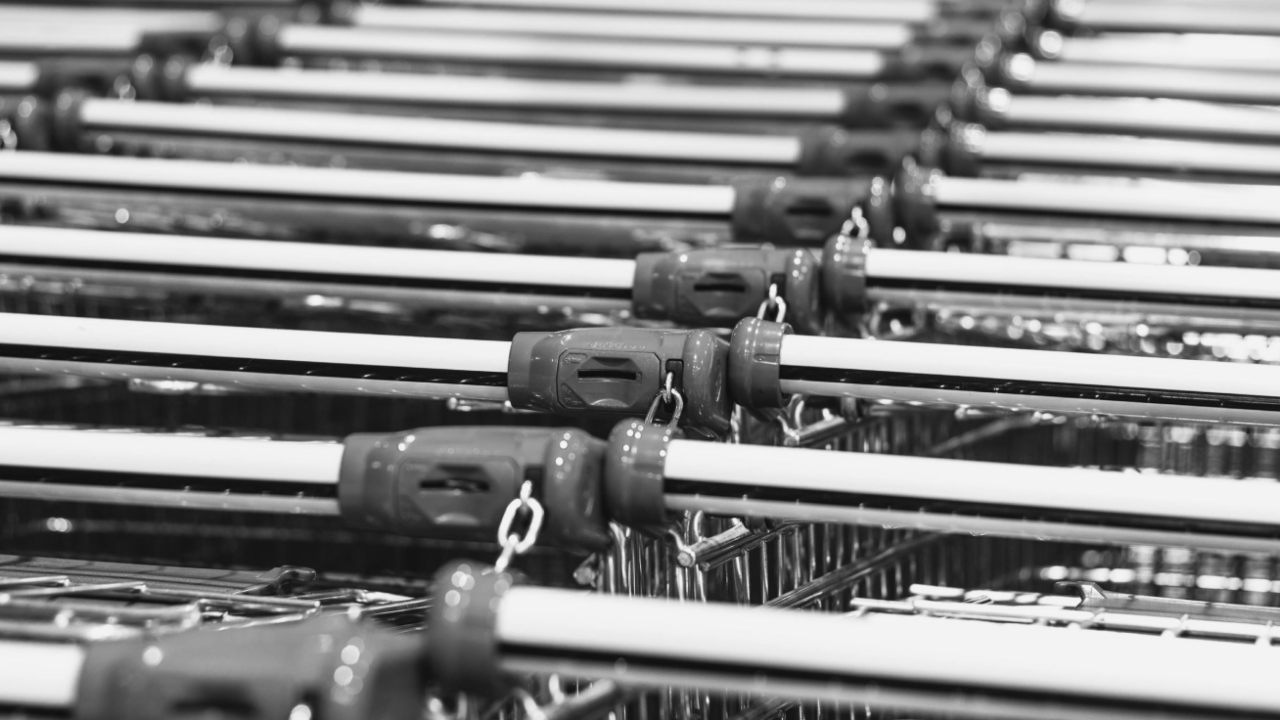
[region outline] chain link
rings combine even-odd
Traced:
[[[659,407],[674,402],[674,409],[668,425],[677,425],[684,407],[684,399],[680,392],[674,388],[674,373],[669,372],[666,376],[664,387],[655,398],[645,419],[646,424],[655,424],[656,415]]]
[[[532,497],[533,487],[531,481],[525,481],[521,487],[519,497],[511,501],[505,510],[498,529],[498,540],[503,550],[495,564],[495,569],[499,572],[505,571],[514,557],[525,553],[535,545],[546,513],[538,500]],[[529,523],[523,537],[511,530],[517,517],[523,514],[529,515]]]
[[[19,144],[19,139],[16,130],[8,120],[0,120],[0,151],[12,151],[17,149]]]
[[[777,283],[770,285],[768,297],[761,304],[758,310],[757,318],[762,320],[766,318],[766,314],[770,307],[776,308],[776,314],[772,321],[780,323],[784,321],[787,310],[787,304],[784,298],[780,297]]]
[[[870,236],[870,229],[869,224],[864,215],[861,207],[854,207],[850,217],[844,223],[840,231],[840,235],[854,239],[861,240],[867,240]]]

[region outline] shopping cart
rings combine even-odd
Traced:
[[[1235,0],[1209,13],[1194,0],[1106,0],[1013,7],[1001,2],[634,3],[627,0],[460,0],[448,3],[199,3],[202,31],[166,30],[138,0],[96,73],[75,62],[88,21],[69,22],[53,46],[1,66],[0,171],[0,541],[0,609],[0,713],[22,717],[514,720],[801,720],[826,717],[1109,718],[1278,717],[1272,626],[1280,597],[1280,376],[1274,242],[1277,230],[1272,88],[1264,36],[1206,52],[1221,37],[1158,45],[1151,32],[1270,31],[1262,0]],[[30,33],[51,11],[0,3]]]

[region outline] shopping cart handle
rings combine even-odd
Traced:
[[[872,174],[899,166],[906,157],[917,151],[920,141],[920,133],[913,129],[891,130],[861,130],[853,131],[834,126],[820,126],[800,133],[802,151],[795,171],[801,176],[822,176],[837,177]]]
[[[487,699],[507,698],[514,689],[527,686],[527,676],[505,670],[496,624],[502,600],[512,588],[524,585],[524,578],[518,574],[498,571],[490,566],[469,561],[448,563],[436,573],[433,585],[433,599],[426,630],[425,672],[442,694],[465,692]],[[561,699],[542,709],[549,720],[589,720],[604,717],[610,708],[627,699],[636,690],[630,682],[600,681],[574,695]]]
[[[509,572],[500,572],[484,564],[467,561],[448,563],[436,573],[434,585],[434,598],[428,619],[427,652],[428,674],[446,691],[464,691],[488,697],[502,697],[510,691],[514,681],[501,670],[499,647],[495,627],[500,601],[522,578]]]
[[[736,325],[732,338],[728,384],[735,403],[752,410],[783,408],[788,400],[781,388],[780,376],[782,347],[785,336],[790,335],[793,329],[785,323],[768,322],[756,319],[747,319]]]
[[[817,333],[821,331],[822,317],[818,260],[812,252],[802,249],[789,250],[747,247],[731,247],[720,249],[680,252],[642,254],[637,257],[632,299],[636,318],[666,320],[693,327],[732,327],[740,318],[756,316],[762,309],[781,314],[802,332]]]
[[[854,211],[869,199],[875,178],[799,178],[753,176],[736,180],[733,184],[735,192],[731,219],[735,241],[746,243],[772,243],[780,245],[819,245],[838,232]]]
[[[554,333],[519,333],[512,339],[508,368],[508,391],[512,406],[570,416],[631,415],[652,415],[661,407],[671,410],[673,425],[677,414],[681,425],[720,436],[728,432],[731,407],[724,381],[728,359],[728,344],[708,330],[657,330],[621,327],[571,330]]]
[[[322,616],[305,621],[241,629],[202,630],[123,641],[89,644],[75,697],[74,717],[86,720],[162,720],[175,717],[232,718],[239,720],[274,720],[304,717],[346,720],[377,717],[389,720],[420,718],[424,681],[421,670],[422,640],[376,627],[371,621],[353,621],[346,614]]]
[[[979,71],[966,74],[955,82],[951,89],[950,102],[950,110],[954,117],[963,121],[978,123],[989,129],[1001,128],[1010,125],[1007,116],[1010,94],[1005,88],[988,84],[986,77]]]
[[[940,170],[919,164],[912,158],[907,158],[893,180],[892,211],[885,213],[893,218],[894,223],[891,228],[887,222],[881,227],[874,226],[876,244],[886,247],[904,247],[912,249],[938,249],[933,246],[942,234],[936,206],[930,191],[931,182],[942,174]],[[886,236],[886,231],[893,232]]]
[[[910,44],[901,49],[885,55],[886,61],[882,76],[893,78],[928,79],[955,77],[973,57],[973,51],[965,44],[923,42]]]
[[[601,482],[607,513],[611,521],[637,529],[661,528],[670,522],[665,500],[665,458],[671,442],[683,438],[679,430],[671,427],[650,425],[636,421],[626,421],[615,427],[609,438]]]
[[[970,177],[978,175],[983,161],[982,152],[982,143],[987,130],[982,125],[955,121],[940,112],[938,121],[925,131],[918,157],[922,165],[938,168],[950,175]]]
[[[346,437],[338,485],[339,508],[344,521],[351,526],[396,534],[454,541],[494,541],[510,504],[520,498],[524,483],[546,514],[538,538],[539,544],[590,550],[606,547],[610,541],[600,495],[600,472],[605,443],[576,428],[435,427],[392,434],[359,434]]]
[[[939,106],[950,99],[952,90],[947,82],[907,82],[850,86],[845,91],[844,111],[841,116],[842,124],[849,127],[919,127],[928,120]]]

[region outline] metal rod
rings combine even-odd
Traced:
[[[102,642],[127,639],[137,637],[141,632],[139,628],[120,624],[104,625],[79,625],[61,626],[54,624],[35,624],[27,621],[0,619],[0,637],[14,638],[12,640],[48,641],[73,647],[70,643]]]
[[[87,99],[80,105],[78,119],[85,130],[163,132],[182,134],[257,138],[350,145],[368,144],[420,149],[466,150],[597,157],[777,165],[785,167],[799,163],[802,151],[800,138],[793,135],[759,135],[639,130],[404,117],[289,109],[273,109]]]
[[[1280,78],[1273,74],[1127,65],[1077,64],[1058,62],[1037,62],[1024,54],[1006,60],[1007,71],[1018,87],[1040,94],[1071,94],[1161,97],[1255,103],[1280,103]]]
[[[192,10],[136,10],[116,8],[81,8],[69,13],[65,9],[36,6],[14,6],[0,5],[0,52],[22,54],[121,55],[139,51],[146,36],[153,33],[180,36],[210,36],[222,30],[226,22],[220,13]]]
[[[25,374],[66,374],[112,379],[144,379],[193,381],[257,390],[303,391],[430,398],[462,397],[468,399],[506,401],[507,342],[385,336],[7,314],[0,314],[0,334],[6,342],[0,350],[0,369]]]
[[[1218,221],[1263,224],[1280,224],[1280,188],[1261,185],[1215,184],[1183,182],[1153,182],[1124,184],[1104,182],[1013,181],[948,177],[933,178],[929,190],[939,211],[953,209],[1061,213],[1077,215],[1100,215],[1190,221]]]
[[[982,234],[995,248],[1043,256],[1112,261],[1122,258],[1154,258],[1162,262],[1189,262],[1191,251],[1200,254],[1205,264],[1276,268],[1280,263],[1280,245],[1273,234],[1223,231],[1195,227],[1184,229],[1166,226],[1154,230],[1119,226],[1040,222],[1026,218],[1012,218],[1007,220],[980,221]]]
[[[1246,552],[1280,551],[1280,484],[1166,475],[1150,476],[1103,471],[817,450],[673,441],[668,448],[663,473],[667,509],[804,522],[833,522],[954,532],[1109,543],[1207,547]]]
[[[1268,648],[1230,643],[1180,642],[1144,635],[1071,632],[1049,627],[1007,626],[995,631],[986,624],[878,614],[849,618],[817,613],[600,595],[518,586],[504,595],[496,612],[496,634],[503,670],[519,674],[559,671],[571,676],[608,678],[633,685],[730,690],[803,701],[833,700],[919,711],[933,710],[969,716],[1079,718],[1107,711],[1137,714],[1211,714],[1227,711],[1280,713],[1280,692],[1270,680],[1280,668],[1280,659]]]
[[[120,7],[77,7],[74,12],[68,12],[65,7],[41,4],[14,4],[2,3],[0,7],[0,22],[5,24],[25,22],[47,23],[61,27],[88,25],[99,27],[106,25],[122,25],[150,31],[216,31],[222,28],[224,21],[221,13],[199,9]]]
[[[1043,46],[1060,44],[1052,55],[1054,59],[1072,63],[1092,63],[1234,70],[1258,72],[1280,72],[1280,37],[1232,35],[1227,36],[1205,35],[1128,34],[1118,33],[1093,37],[1049,39],[1054,36],[1041,36],[1040,44],[1047,52],[1050,48]]]
[[[1042,163],[1141,170],[1150,169],[1172,172],[1253,174],[1280,177],[1280,148],[1252,144],[1097,135],[1075,135],[992,131],[973,139],[973,146],[985,162]]]
[[[276,39],[283,55],[308,57],[351,56],[429,62],[451,61],[485,63],[508,63],[618,71],[644,69],[656,71],[758,75],[867,79],[876,77],[888,67],[885,57],[877,51],[816,48],[779,48],[759,46],[734,46],[684,43],[625,43],[524,36],[443,33],[318,26],[290,25],[281,29]]]
[[[469,7],[496,7],[546,10],[551,9],[608,12],[644,12],[718,16],[753,17],[844,19],[913,22],[929,20],[936,12],[939,4],[928,0],[861,0],[857,2],[846,2],[842,0],[794,0],[785,4],[767,0],[562,0],[459,0],[451,4]]]
[[[675,42],[754,44],[775,46],[898,49],[913,40],[913,30],[905,24],[831,19],[809,21],[728,17],[700,17],[612,12],[608,14],[569,11],[480,9],[476,8],[364,5],[353,12],[352,23],[360,28],[525,35]]]
[[[59,624],[59,614],[67,626],[74,624],[84,627],[92,623],[117,624],[138,627],[153,627],[160,625],[177,628],[189,628],[199,624],[201,620],[200,608],[192,604],[137,608],[123,607],[118,603],[89,600],[64,599],[54,602],[41,598],[27,600],[10,598],[0,610],[6,621],[36,621],[52,625]]]
[[[857,581],[886,568],[937,542],[941,537],[931,534],[924,534],[899,541],[876,553],[841,566],[822,575],[813,580],[767,602],[767,606],[783,608],[802,608],[832,597],[854,585]]]
[[[1195,305],[1226,305],[1280,309],[1280,272],[1245,268],[1156,265],[1090,262],[1009,256],[956,253],[927,253],[873,248],[866,251],[865,272],[868,287],[914,287],[972,292],[1024,294],[1047,293],[1069,297],[1122,299]]]
[[[57,469],[109,473],[121,473],[242,480],[268,480],[273,482],[331,485],[337,484],[343,449],[341,443],[327,442],[274,441],[254,438],[210,437],[134,432],[52,429],[36,427],[0,426],[0,466]]]
[[[678,548],[675,561],[682,567],[699,567],[703,570],[713,568],[740,557],[749,550],[753,549],[785,532],[791,526],[787,524],[772,525],[769,529],[751,529],[739,523],[717,534]]]
[[[997,121],[1003,125],[1033,129],[1063,129],[1089,131],[1131,132],[1136,134],[1195,135],[1261,140],[1280,138],[1280,108],[1237,106],[1173,99],[1063,97],[1044,97],[1010,94],[1000,89],[992,89],[990,94]]]
[[[5,679],[0,685],[0,703],[13,707],[32,707],[54,709],[73,708],[82,667],[85,660],[85,651],[77,645],[69,643],[39,643],[0,639],[0,677]]]
[[[14,22],[0,23],[0,53],[24,55],[121,55],[137,52],[140,48],[143,38],[143,30],[134,26],[108,23],[100,27],[78,24],[64,25],[55,21],[42,22],[18,20]]]
[[[1086,600],[1065,594],[1041,595],[1030,593],[977,590],[967,591],[949,587],[911,586],[912,597],[902,600],[878,600],[867,598],[852,598],[856,613],[901,613],[1009,623],[1036,623],[1055,626],[1068,626],[1079,629],[1163,634],[1170,637],[1201,637],[1251,641],[1266,646],[1274,641],[1275,608],[1120,594],[1113,600],[1099,588],[1088,583]]]
[[[0,92],[11,93],[25,93],[34,89],[41,73],[37,64],[24,62],[0,62]]]
[[[1193,5],[1172,5],[1153,11],[1149,5],[1087,1],[1075,5],[1064,17],[1070,24],[1097,30],[1248,34],[1280,34],[1280,13],[1272,7],[1219,6],[1215,4]]]
[[[628,183],[537,178],[492,177],[262,165],[159,159],[25,152],[0,154],[0,180],[68,183],[72,185],[120,187],[292,197],[388,201],[410,203],[493,206],[726,216],[733,211],[735,192],[731,186]]]
[[[229,96],[246,95],[288,99],[323,99],[338,102],[374,102],[430,105],[460,105],[530,109],[585,110],[641,114],[678,113],[696,115],[730,115],[838,119],[847,107],[843,92],[828,88],[726,86],[722,85],[690,86],[638,83],[471,76],[240,67],[202,64],[189,67],[185,75],[185,90],[196,96]]]
[[[254,7],[262,9],[289,7],[293,5],[295,0],[233,0],[229,2],[222,0],[129,0],[129,6],[140,11],[206,9],[247,8]],[[117,0],[43,0],[42,4],[35,6],[29,5],[33,0],[3,0],[4,4],[39,8],[45,11],[53,7],[102,8],[106,6],[119,11]]]
[[[1280,423],[1280,366],[1271,366],[1141,357],[1084,354],[956,345],[923,353],[919,344],[868,340],[788,336],[783,340],[780,357],[781,387],[783,393],[885,400],[922,404],[996,407],[1011,410],[1077,413],[1208,422],[1233,422],[1272,425]]]
[[[1273,0],[1091,0],[1098,3],[1118,6],[1145,7],[1149,9],[1154,6],[1168,4],[1198,7],[1228,7],[1240,9],[1274,7]]]
[[[340,516],[338,500],[328,498],[316,498],[174,490],[161,490],[112,486],[75,485],[10,481],[0,480],[0,497],[55,502],[66,502],[167,508],[172,509],[316,516]]]
[[[0,263],[27,262],[36,271],[48,263],[69,269],[81,265],[101,274],[138,272],[172,276],[177,289],[200,273],[230,279],[261,277],[276,293],[299,289],[294,284],[325,289],[344,288],[357,291],[360,286],[399,288],[408,297],[440,287],[492,293],[517,288],[526,293],[581,292],[611,297],[624,295],[627,308],[635,273],[634,260],[514,255],[229,239],[24,226],[0,225]]]

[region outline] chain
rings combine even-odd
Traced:
[[[779,296],[779,291],[777,283],[770,285],[768,297],[761,304],[758,310],[757,319],[765,319],[767,311],[771,307],[776,307],[776,315],[772,321],[779,323],[783,322],[785,318],[787,310],[787,304],[784,298]]]
[[[870,236],[870,229],[869,224],[864,215],[861,207],[854,207],[850,217],[844,223],[840,231],[840,235],[854,239],[861,240],[867,240]]]
[[[11,150],[17,150],[19,143],[19,139],[16,131],[8,120],[0,120],[0,151]]]
[[[854,207],[850,216],[843,224],[839,234],[856,240],[867,240],[870,236],[870,226],[864,215],[861,207]],[[770,286],[767,297],[761,304],[757,313],[757,319],[765,319],[770,308],[776,308],[776,313],[773,322],[783,323],[787,312],[787,304],[784,298],[780,296],[778,285],[775,283]]]
[[[545,514],[543,507],[532,495],[533,486],[529,480],[522,484],[519,497],[511,501],[505,510],[498,529],[498,536],[502,551],[495,565],[495,571],[502,572],[506,570],[514,556],[523,554],[533,547],[536,542]],[[523,538],[511,530],[516,518],[523,514],[529,514],[529,523]]]
[[[843,236],[858,240],[867,240],[870,236],[870,226],[864,215],[861,207],[854,207],[850,216],[843,224],[839,234]],[[786,318],[787,306],[785,299],[780,296],[778,285],[775,283],[770,285],[768,297],[761,304],[757,313],[757,319],[766,319],[766,315],[770,308],[776,308],[776,314],[772,321],[780,323]]]
[[[655,424],[656,415],[660,406],[674,403],[674,409],[668,425],[676,425],[682,413],[684,406],[684,400],[680,392],[674,389],[674,373],[669,372],[666,376],[663,390],[658,394],[651,406],[645,420],[645,424]]]

